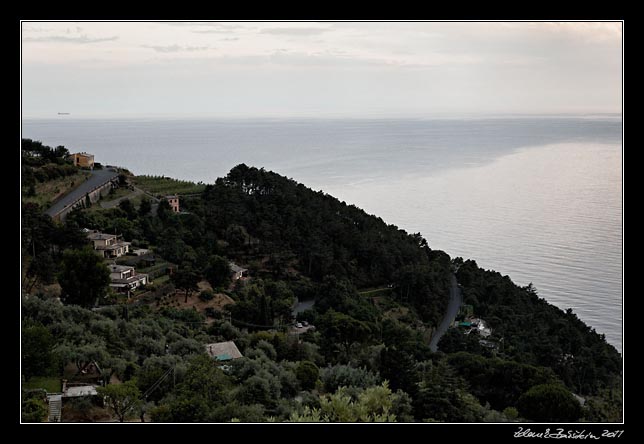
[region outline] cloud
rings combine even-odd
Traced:
[[[231,37],[229,38],[223,38],[219,40],[221,41],[236,41],[241,39],[238,37]]]
[[[190,23],[191,26],[198,26],[206,29],[194,29],[190,32],[201,34],[228,34],[236,32],[247,31],[252,31],[252,29],[247,26],[236,24],[219,23],[215,22],[216,23]]]
[[[315,35],[330,31],[328,28],[310,27],[281,27],[277,28],[266,28],[258,31],[263,34],[284,35],[303,36],[311,35]]]
[[[58,35],[52,35],[54,36],[30,37],[23,37],[23,42],[47,42],[70,43],[87,44],[104,42],[117,40],[120,37],[116,36],[106,37],[98,37],[92,38],[85,35],[76,36]]]
[[[614,41],[620,41],[622,37],[622,24],[617,22],[574,22],[566,25],[556,23],[550,28],[557,32],[563,34],[567,34],[584,42],[593,44],[596,43]]]
[[[166,53],[189,52],[202,51],[207,50],[212,48],[208,46],[199,46],[201,47],[193,46],[181,46],[174,44],[176,45],[161,46],[147,45],[143,45],[144,48],[152,49],[157,52]]]
[[[556,36],[574,38],[588,42],[600,42],[610,40],[621,40],[622,34],[622,24],[619,22],[546,22],[542,23],[531,23],[523,25],[523,29],[538,31]]]
[[[31,32],[35,33],[42,32],[51,32],[52,30],[51,28],[33,27],[27,27],[23,26],[22,31],[25,32]]]

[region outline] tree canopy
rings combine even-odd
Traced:
[[[58,278],[62,292],[62,298],[66,303],[80,305],[85,307],[89,307],[95,305],[101,297],[105,296],[110,282],[109,270],[102,260],[94,251],[91,247],[88,246],[79,250],[68,250],[64,252],[61,263],[61,269]]]
[[[479,268],[473,260],[451,259],[418,233],[409,233],[334,198],[267,170],[240,165],[211,185],[197,187],[194,195],[182,197],[182,214],[173,213],[163,198],[156,213],[146,200],[138,208],[126,199],[116,208],[71,211],[63,224],[52,220],[33,204],[22,205],[23,282],[22,371],[26,385],[52,375],[61,376],[69,364],[79,372],[93,361],[101,366],[100,382],[107,383],[115,377],[124,383],[105,386],[111,411],[119,420],[143,412],[157,422],[298,421],[399,421],[492,422],[544,418],[551,420],[621,419],[620,354],[569,310],[562,311],[538,297],[535,287],[518,287],[509,278]],[[89,245],[82,227],[120,234],[133,245],[151,249],[158,265],[149,266],[149,259],[130,256],[117,259],[160,278],[146,288],[145,297],[126,301],[106,297],[110,275],[104,261]],[[466,303],[493,331],[486,339],[465,329],[452,327],[442,339],[437,354],[429,350],[428,339],[446,312],[453,272],[461,286]],[[243,357],[220,362],[206,355],[206,344],[233,340]],[[23,416],[37,419],[42,412],[37,399],[23,403]],[[249,270],[249,277],[231,282],[230,261]],[[206,280],[213,286],[187,305],[190,294],[202,288]],[[60,284],[62,303],[49,295],[52,282]],[[572,392],[585,396],[589,407],[579,410]],[[34,169],[50,163],[36,159]],[[297,302],[309,304],[303,312]]]

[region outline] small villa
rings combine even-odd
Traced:
[[[149,281],[148,275],[144,273],[137,273],[134,267],[130,266],[116,265],[109,265],[111,283],[108,285],[120,292],[128,292],[135,289],[140,286],[145,285],[150,282]]]
[[[69,158],[73,161],[74,165],[83,168],[87,168],[92,169],[94,166],[94,155],[83,152],[78,153],[70,154]]]
[[[455,321],[454,326],[461,327],[465,329],[465,334],[467,335],[472,333],[476,333],[483,338],[489,337],[492,333],[492,329],[488,327],[484,320],[479,318],[472,317],[468,317],[462,321]]]
[[[472,327],[476,328],[479,335],[483,337],[489,337],[492,333],[491,329],[487,326],[484,320],[479,318],[473,318],[471,322]]]
[[[165,196],[165,198],[168,202],[169,203],[171,208],[174,213],[179,213],[180,211],[179,203],[179,199],[178,195],[167,195],[169,196]]]
[[[118,258],[128,253],[131,244],[122,240],[120,235],[102,233],[95,230],[93,231],[87,231],[87,236],[90,241],[92,241],[94,248],[103,258]]]
[[[248,274],[248,269],[239,266],[232,262],[229,263],[229,264],[231,271],[233,280],[237,280],[247,276]]]

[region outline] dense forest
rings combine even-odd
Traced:
[[[52,221],[37,205],[22,203],[22,329],[23,421],[41,421],[47,413],[37,381],[63,378],[72,362],[79,370],[91,361],[100,364],[100,393],[108,400],[104,406],[98,397],[73,399],[66,405],[68,416],[81,421],[101,420],[101,410],[114,420],[142,419],[159,422],[366,421],[504,422],[509,421],[612,421],[621,418],[621,356],[571,311],[562,311],[539,298],[534,287],[519,288],[507,277],[480,269],[473,260],[452,259],[444,252],[432,249],[420,233],[410,234],[357,208],[270,171],[241,164],[199,192],[181,198],[181,213],[174,213],[163,198],[154,207],[150,198],[121,199],[116,207],[75,209],[63,223]],[[173,274],[161,276],[128,299],[110,289],[106,264],[93,251],[82,229],[119,234],[134,247],[150,250]],[[491,327],[492,334],[484,340],[462,327],[452,327],[439,343],[439,352],[432,352],[427,344],[447,308],[453,273],[462,289],[465,304]],[[63,159],[67,152],[30,141],[23,145],[23,162],[68,166]],[[244,356],[219,367],[207,354],[205,344],[232,340]],[[315,328],[294,329],[293,308],[298,301],[315,301],[309,309],[297,314],[297,320]],[[225,296],[230,303],[216,309],[182,305],[190,300],[206,302]],[[231,261],[248,269],[248,278],[231,279]]]

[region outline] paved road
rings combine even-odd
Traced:
[[[441,323],[433,334],[429,344],[430,349],[434,352],[438,351],[437,345],[439,341],[454,320],[462,303],[462,293],[458,285],[455,275],[451,274],[450,299],[445,315]]]
[[[93,170],[89,178],[76,188],[62,198],[45,212],[47,214],[53,217],[64,209],[64,208],[82,198],[90,191],[118,175],[116,171],[105,169],[100,170]]]

